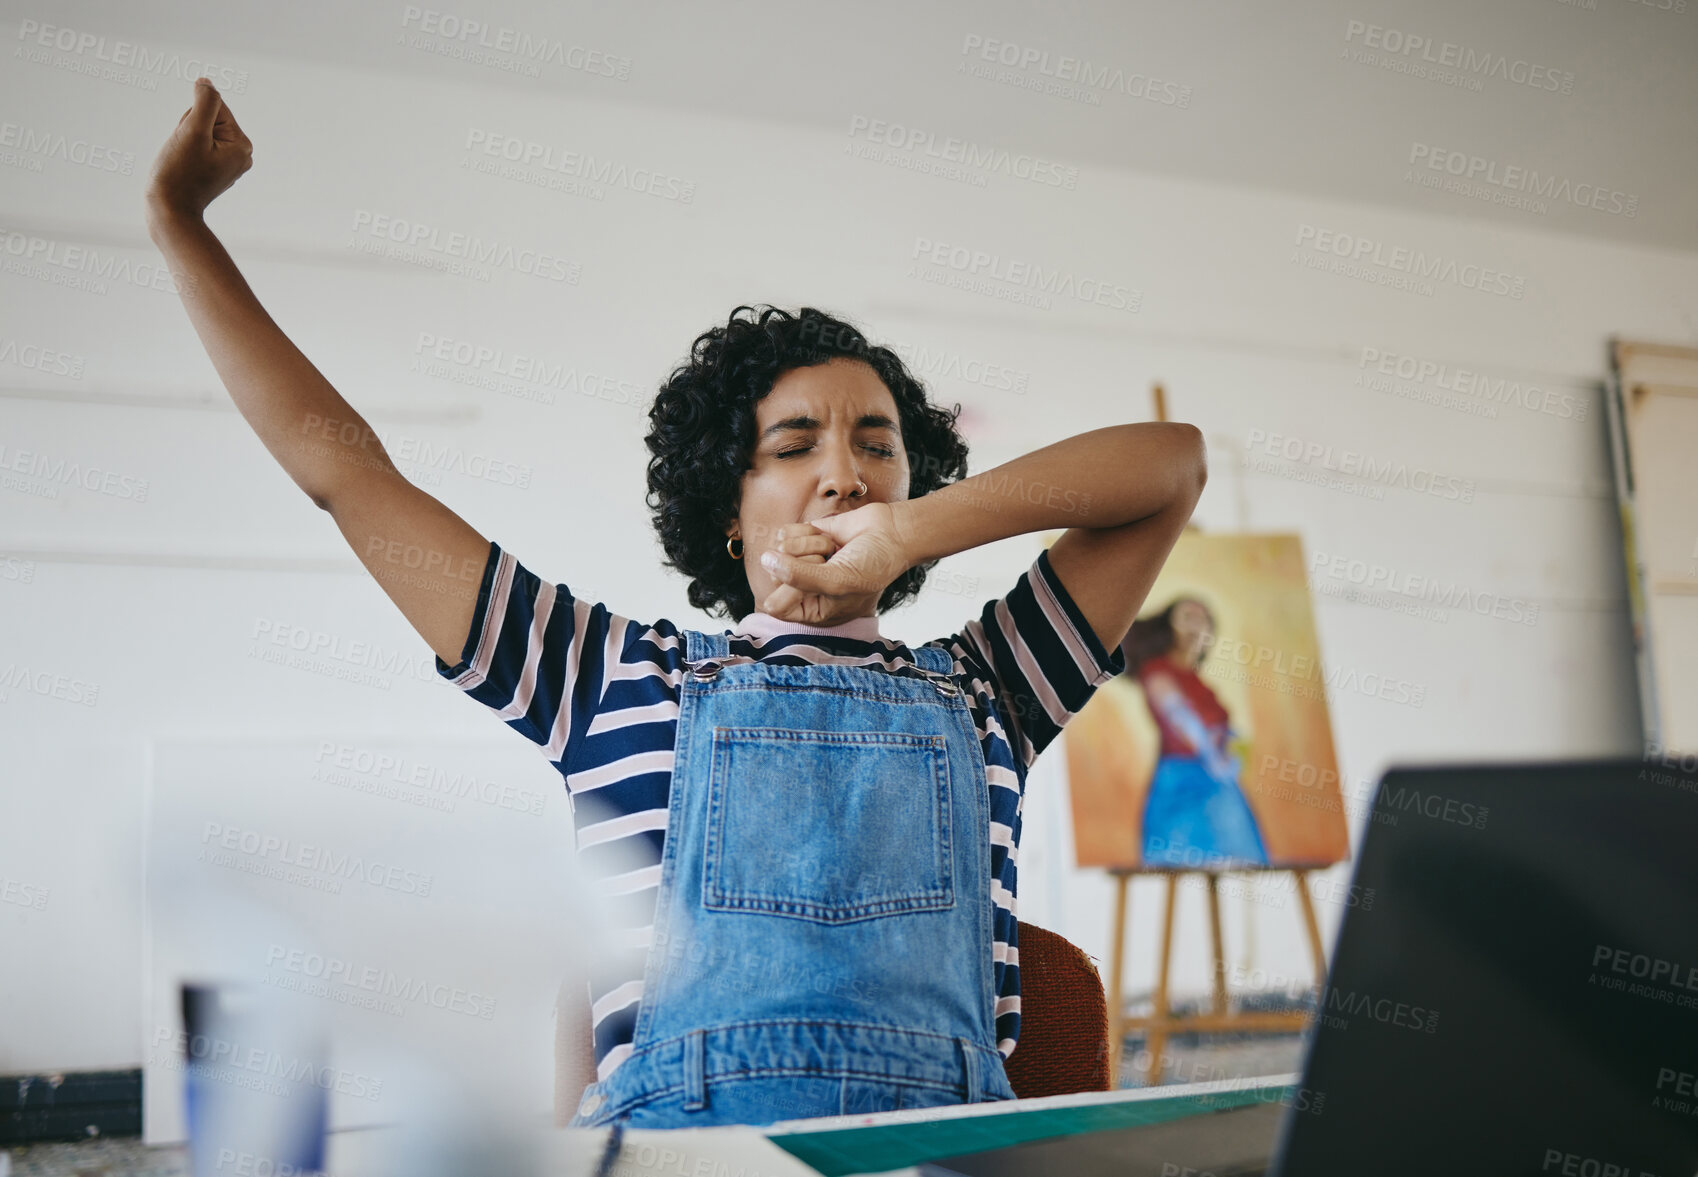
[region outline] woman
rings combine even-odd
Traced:
[[[1241,765],[1228,712],[1197,671],[1214,636],[1214,619],[1205,605],[1194,598],[1181,597],[1153,617],[1135,621],[1121,649],[1128,671],[1139,679],[1159,730],[1159,756],[1148,794],[1143,824],[1143,859],[1149,865],[1225,868],[1237,864],[1267,864],[1267,857],[1256,819],[1239,785]]]
[[[251,163],[251,143],[204,80],[155,164],[147,199],[149,232],[179,277],[185,307],[235,403],[278,462],[333,522],[437,657],[437,671],[539,746],[565,778],[580,856],[624,935],[623,950],[593,966],[590,987],[597,1073],[572,1123],[656,1128],[742,1123],[1013,1097],[1003,1065],[1019,1037],[1016,861],[1026,769],[1100,684],[1125,668],[1117,647],[1199,497],[1206,474],[1201,434],[1189,424],[1128,424],[1079,435],[970,478],[954,415],[933,407],[896,355],[822,312],[739,309],[698,339],[651,406],[649,501],[668,565],[685,575],[692,607],[737,620],[737,630],[705,631],[628,619],[540,577],[399,474],[366,424],[268,318],[201,214]],[[1012,535],[1068,527],[1013,588],[958,632],[913,648],[879,633],[879,614],[914,597],[939,558]]]

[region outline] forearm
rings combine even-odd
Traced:
[[[893,506],[911,563],[916,565],[1002,539],[1034,531],[1073,527],[1108,529],[1149,518],[1192,496],[1207,472],[1202,433],[1187,423],[1150,422],[1113,426],[1076,435],[940,489]]]
[[[376,434],[271,319],[216,236],[201,218],[174,214],[149,202],[148,231],[177,280],[187,314],[233,402],[270,453],[308,496],[323,507],[338,480],[353,467],[393,467]]]

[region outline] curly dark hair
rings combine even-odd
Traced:
[[[1208,618],[1211,631],[1216,627],[1214,614],[1205,601],[1195,596],[1181,596],[1175,598],[1159,613],[1135,620],[1121,644],[1126,660],[1125,675],[1136,676],[1140,668],[1151,658],[1165,654],[1172,650],[1176,640],[1171,617],[1180,604],[1189,601],[1200,606]],[[1199,666],[1207,657],[1209,645],[1206,642],[1199,656]]]
[[[890,348],[874,345],[851,323],[807,306],[795,314],[767,305],[760,307],[737,306],[724,326],[715,326],[695,339],[689,362],[674,369],[649,409],[647,502],[666,556],[665,564],[689,577],[688,600],[699,609],[740,620],[757,607],[742,564],[727,553],[724,529],[738,514],[742,480],[756,441],[756,406],[785,372],[847,356],[870,365],[893,395],[910,467],[910,500],[966,477],[968,448],[955,426],[962,406],[947,411],[928,403],[926,389]],[[935,559],[908,569],[883,590],[877,605],[879,613],[906,602],[918,593]]]

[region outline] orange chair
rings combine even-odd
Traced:
[[[1021,921],[1018,926],[1022,1009],[1019,1045],[1005,1066],[1015,1094],[1021,1099],[1112,1089],[1107,1032],[1107,1003],[1102,979],[1091,959],[1077,946],[1048,929]],[[555,1125],[564,1127],[576,1113],[583,1089],[596,1079],[586,995],[579,986],[563,985],[556,1004]]]
[[[1021,991],[1021,1027],[1018,1045],[1005,1064],[1010,1083],[1019,1099],[1113,1089],[1107,1028],[1107,1005],[1103,982],[1093,962],[1080,948],[1054,932],[1021,920],[1018,927]]]

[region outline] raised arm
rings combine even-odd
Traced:
[[[147,192],[147,229],[176,278],[186,312],[235,405],[277,462],[313,503],[330,514],[355,553],[433,651],[451,665],[458,662],[471,621],[489,542],[449,508],[410,483],[396,468],[373,431],[271,319],[203,218],[204,208],[252,165],[252,144],[209,81],[196,83],[194,101],[156,159]]]
[[[1119,647],[1197,503],[1207,478],[1202,432],[1190,424],[1154,422],[1104,427],[1060,441],[914,499],[868,505],[813,520],[763,556],[780,585],[764,598],[764,612],[826,626],[850,615],[869,594],[874,597],[905,569],[1000,539],[1051,528],[1066,528],[1049,550],[1049,562],[1106,652]],[[795,557],[816,547],[830,550],[830,559],[810,567]]]
[[[1097,429],[1051,444],[903,505],[911,556],[918,562],[1033,530],[1066,528],[1048,551],[1051,565],[1088,620],[1105,650],[1121,644],[1199,499],[1208,474],[1202,432],[1188,423],[1144,422]]]

